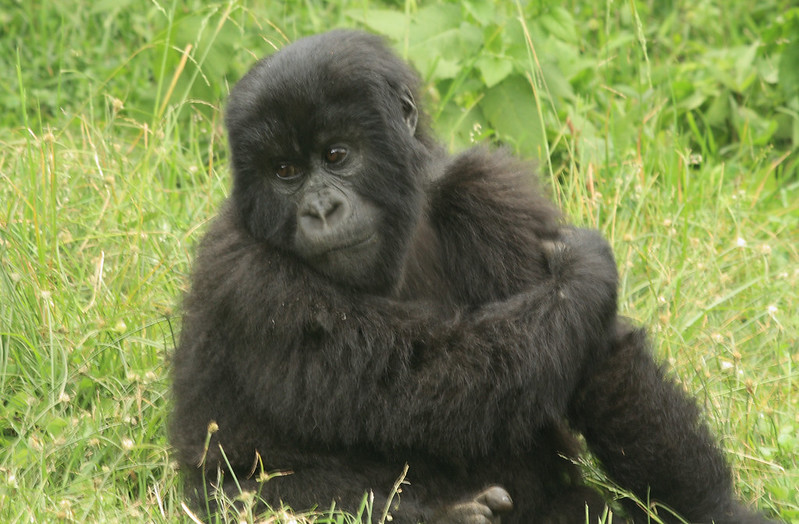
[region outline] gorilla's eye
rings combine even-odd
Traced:
[[[340,146],[335,146],[328,148],[325,152],[325,161],[329,164],[336,164],[341,162],[347,157],[348,153],[347,148]]]
[[[297,177],[300,173],[298,168],[294,164],[287,162],[281,162],[275,166],[275,175],[280,179],[285,180],[289,180]]]

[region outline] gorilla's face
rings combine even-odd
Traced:
[[[272,151],[265,163],[272,180],[270,184],[273,194],[292,210],[287,222],[293,225],[293,232],[285,245],[307,263],[322,273],[340,282],[359,287],[373,279],[382,250],[381,211],[378,205],[358,193],[357,186],[364,183],[359,179],[370,175],[364,167],[363,151],[349,144],[353,141],[339,138],[332,141],[325,140],[314,143],[309,151],[299,155],[282,151]]]
[[[294,45],[260,62],[239,83],[231,94],[226,118],[233,159],[235,205],[251,235],[297,257],[313,269],[344,286],[379,293],[389,293],[399,279],[410,235],[420,212],[422,193],[420,167],[426,149],[415,137],[417,112],[412,91],[413,76],[395,78],[408,68],[372,67],[352,58],[358,50],[348,49],[346,43],[339,48],[294,61]]]

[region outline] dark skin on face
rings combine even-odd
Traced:
[[[616,266],[608,244],[595,232],[565,227],[558,212],[536,187],[527,167],[503,153],[477,148],[450,158],[430,135],[426,117],[418,108],[418,78],[378,37],[357,32],[337,31],[297,41],[257,64],[232,90],[226,116],[234,180],[232,195],[202,241],[184,308],[183,330],[173,361],[174,401],[170,435],[196,507],[215,510],[204,496],[218,487],[234,496],[239,487],[256,492],[273,507],[358,509],[366,492],[373,494],[375,513],[386,507],[394,523],[583,523],[587,510],[595,522],[605,508],[600,494],[584,486],[572,461],[578,450],[569,429],[582,432],[589,446],[616,481],[645,499],[662,501],[695,522],[763,522],[733,500],[729,470],[694,405],[651,358],[644,335],[616,318]],[[406,463],[410,471],[398,497],[389,491]],[[252,468],[290,473],[261,483]],[[633,503],[627,506],[630,522],[646,522],[646,516]],[[206,447],[207,428],[212,421],[219,427]]]
[[[275,167],[275,186],[296,208],[296,223],[293,245],[294,252],[309,265],[318,271],[346,285],[353,285],[362,280],[369,281],[368,262],[380,254],[380,237],[377,229],[379,222],[379,208],[360,196],[353,188],[353,178],[358,176],[362,162],[360,152],[343,143],[333,145],[321,145],[319,157],[306,159],[303,167],[289,160],[280,160]]]

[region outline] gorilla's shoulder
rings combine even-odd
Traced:
[[[254,245],[254,241],[247,232],[237,212],[231,198],[228,198],[222,205],[217,215],[211,220],[199,246],[201,254],[209,251],[228,252],[233,249]]]
[[[504,148],[491,148],[484,146],[475,146],[452,157],[445,167],[442,180],[458,181],[462,182],[483,180],[488,181],[512,181],[516,183],[526,180],[536,180],[535,169],[533,162],[526,162],[515,157]]]

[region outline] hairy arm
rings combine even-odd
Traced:
[[[616,273],[609,247],[594,233],[576,231],[567,240],[552,247],[546,277],[534,288],[452,317],[430,303],[394,300],[344,292],[293,259],[251,241],[226,217],[213,226],[201,249],[192,293],[186,301],[186,323],[176,360],[198,367],[206,362],[216,369],[201,370],[175,386],[209,396],[202,382],[202,373],[227,374],[239,393],[238,405],[248,406],[247,413],[266,414],[268,422],[299,439],[356,445],[362,441],[389,447],[413,446],[448,456],[483,452],[499,439],[522,446],[542,423],[563,414],[572,389],[615,314]],[[240,425],[233,413],[239,406],[216,407],[209,398],[207,415],[193,413],[191,417],[224,418]],[[186,401],[195,410],[204,403]]]
[[[548,274],[536,285],[502,300],[487,303],[444,324],[429,324],[423,319],[420,331],[425,334],[425,343],[414,342],[411,367],[403,376],[396,376],[399,391],[404,384],[412,386],[401,405],[410,419],[419,415],[411,411],[415,404],[429,408],[424,399],[436,399],[435,412],[427,414],[426,425],[420,425],[418,439],[423,440],[431,434],[441,435],[442,452],[449,447],[485,451],[496,442],[490,438],[496,435],[514,445],[524,446],[540,425],[563,416],[569,399],[585,369],[605,348],[614,324],[617,284],[615,263],[607,244],[596,233],[573,229],[562,243],[545,244],[549,261]]]

